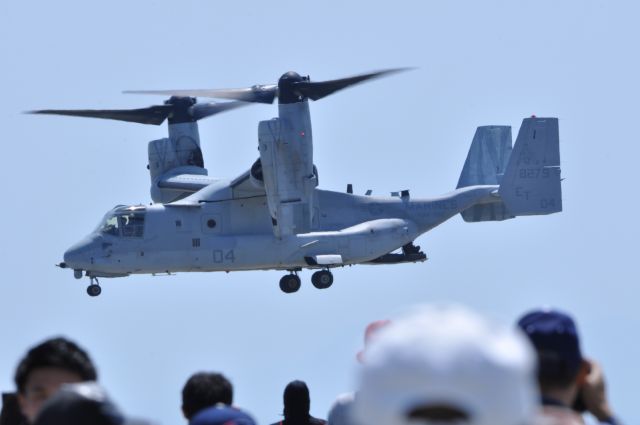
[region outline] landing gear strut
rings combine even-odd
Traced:
[[[92,297],[95,297],[101,294],[101,288],[99,285],[98,279],[95,277],[90,277],[90,284],[87,288],[87,294]]]
[[[332,273],[328,270],[321,270],[313,273],[312,278],[312,285],[318,289],[324,289],[328,288],[332,285],[333,281],[333,277]]]
[[[291,273],[282,277],[280,280],[280,288],[283,292],[288,293],[293,293],[299,290],[301,286],[301,281],[299,277],[295,273]]]

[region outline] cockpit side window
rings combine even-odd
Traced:
[[[115,212],[111,212],[106,215],[98,229],[99,232],[103,234],[119,237],[129,237],[142,238],[144,234],[145,211],[117,211]]]
[[[122,237],[143,237],[144,231],[144,213],[134,212],[130,212],[132,213],[123,214],[118,217],[119,224],[122,229]]]
[[[100,228],[101,233],[107,234],[115,236],[119,236],[119,227],[118,218],[115,216],[109,216],[104,222]]]

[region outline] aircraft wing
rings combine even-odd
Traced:
[[[230,186],[233,192],[233,197],[234,199],[258,196],[264,196],[265,192],[263,184],[257,182],[251,178],[251,172],[252,171],[248,170],[242,174],[231,181]]]
[[[248,170],[232,180],[208,178],[208,183],[206,176],[179,175],[162,180],[157,184],[161,187],[168,187],[178,190],[192,190],[192,195],[171,204],[175,205],[192,205],[210,202],[215,202],[237,200],[265,196],[265,190],[250,179],[250,171]],[[193,177],[201,177],[200,180]]]
[[[217,181],[217,179],[202,175],[188,174],[181,174],[177,175],[162,177],[157,181],[157,186],[162,189],[174,190],[180,192],[187,192],[194,193],[204,188]]]
[[[197,192],[184,199],[185,203],[211,202],[265,196],[274,234],[278,238],[285,236],[310,232],[312,227],[314,204],[313,194],[318,182],[317,174],[312,159],[313,151],[312,147],[311,128],[308,113],[297,113],[291,115],[296,119],[274,119],[260,122],[258,131],[260,159],[246,172],[229,182],[217,181],[202,188]],[[182,178],[162,182],[170,185],[194,187],[194,183]],[[289,106],[280,105],[281,109]]]

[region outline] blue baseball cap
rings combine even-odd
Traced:
[[[81,382],[83,383],[65,384],[45,403],[35,419],[35,425],[84,425],[88,424],[97,425],[150,425],[150,422],[126,417],[109,398],[104,388],[95,382]]]
[[[189,425],[254,425],[256,424],[252,417],[240,409],[231,406],[223,405],[217,405],[212,407],[206,408],[195,414],[189,423]]]
[[[546,360],[546,364],[556,364],[560,367],[565,366],[568,370],[577,371],[583,362],[578,333],[574,320],[567,314],[561,311],[552,309],[538,309],[530,312],[521,317],[517,324],[529,338],[539,354],[540,358]]]

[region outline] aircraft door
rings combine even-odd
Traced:
[[[351,253],[350,244],[350,239],[345,237],[346,238],[340,238],[338,242],[338,250],[339,254],[341,254],[343,258],[347,258],[350,257]]]

